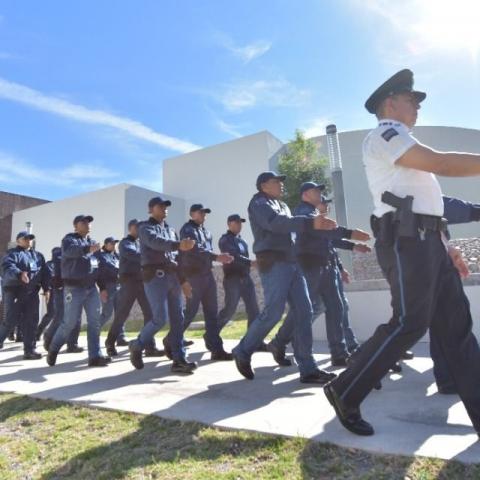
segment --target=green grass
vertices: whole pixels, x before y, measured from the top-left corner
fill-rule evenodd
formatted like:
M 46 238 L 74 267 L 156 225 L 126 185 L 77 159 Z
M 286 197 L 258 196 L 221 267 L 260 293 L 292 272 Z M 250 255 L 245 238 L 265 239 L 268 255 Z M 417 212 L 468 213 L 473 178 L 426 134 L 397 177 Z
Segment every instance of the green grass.
M 246 331 L 247 327 L 247 321 L 244 314 L 239 313 L 234 317 L 233 322 L 222 329 L 221 335 L 223 339 L 240 339 Z M 126 323 L 125 328 L 128 336 L 132 338 L 137 335 L 143 325 L 143 319 L 132 319 Z M 205 329 L 195 329 L 189 328 L 185 334 L 185 338 L 202 338 L 205 332 Z M 283 322 L 279 322 L 270 333 L 267 339 L 273 337 Z M 111 323 L 110 321 L 102 329 L 103 334 L 107 333 Z M 157 335 L 158 339 L 162 337 L 162 332 L 165 332 L 170 327 L 166 326 Z M 203 321 L 203 315 L 197 315 L 194 320 L 196 322 Z M 83 324 L 81 334 L 86 336 L 86 325 Z
M 471 480 L 480 478 L 480 465 L 473 466 L 433 459 L 371 454 L 361 451 L 312 442 L 308 440 L 214 428 L 191 422 L 172 421 L 153 416 L 146 416 L 91 408 L 54 401 L 36 399 L 10 394 L 0 394 L 0 479 L 62 479 L 77 480 L 154 479 L 170 480 L 211 479 L 245 480 L 272 479 L 360 479 Z

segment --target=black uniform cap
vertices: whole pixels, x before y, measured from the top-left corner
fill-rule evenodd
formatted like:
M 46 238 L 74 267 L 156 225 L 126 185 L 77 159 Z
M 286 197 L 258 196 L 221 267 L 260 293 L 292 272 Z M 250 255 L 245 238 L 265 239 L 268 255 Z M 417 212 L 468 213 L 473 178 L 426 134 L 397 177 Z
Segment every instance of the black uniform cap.
M 421 103 L 427 96 L 425 92 L 415 91 L 413 88 L 414 79 L 412 70 L 405 69 L 398 72 L 390 78 L 374 91 L 365 103 L 365 107 L 370 114 L 375 114 L 381 102 L 387 98 L 396 94 L 405 93 L 410 93 L 414 95 L 418 103 Z

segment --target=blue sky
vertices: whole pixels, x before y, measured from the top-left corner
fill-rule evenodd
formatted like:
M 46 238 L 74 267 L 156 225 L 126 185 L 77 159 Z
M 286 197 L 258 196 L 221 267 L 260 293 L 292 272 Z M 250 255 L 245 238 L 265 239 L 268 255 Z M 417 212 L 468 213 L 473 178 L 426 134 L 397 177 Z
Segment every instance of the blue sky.
M 378 84 L 401 68 L 413 68 L 417 86 L 430 94 L 422 109 L 419 124 L 480 128 L 480 3 L 476 0 L 404 0 L 400 3 L 386 0 L 249 0 L 226 2 L 219 0 L 85 0 L 76 3 L 59 0 L 0 0 L 0 190 L 53 199 L 126 181 L 160 190 L 162 159 L 266 129 L 286 142 L 299 127 L 311 136 L 324 133 L 325 125 L 334 121 L 340 130 L 370 128 L 374 120 L 363 108 L 364 101 Z

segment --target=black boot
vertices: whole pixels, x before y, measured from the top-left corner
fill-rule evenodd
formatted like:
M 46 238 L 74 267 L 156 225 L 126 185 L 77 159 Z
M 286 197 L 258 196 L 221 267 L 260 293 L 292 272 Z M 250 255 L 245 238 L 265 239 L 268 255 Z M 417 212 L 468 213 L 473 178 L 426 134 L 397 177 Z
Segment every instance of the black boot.
M 254 372 L 251 366 L 251 362 L 249 361 L 244 360 L 239 357 L 234 355 L 234 358 L 237 369 L 241 375 L 245 377 L 246 379 L 253 380 L 254 378 Z
M 327 372 L 319 369 L 316 370 L 309 374 L 300 377 L 300 382 L 308 384 L 315 384 L 324 385 L 335 378 L 336 378 L 337 374 Z
M 42 356 L 42 355 L 34 350 L 33 351 L 25 352 L 24 351 L 23 359 L 26 360 L 37 360 L 41 358 Z
M 48 365 L 50 366 L 54 366 L 56 363 L 58 352 L 52 351 L 48 351 L 48 353 L 46 359 Z
M 161 350 L 155 347 L 147 347 L 145 350 L 145 354 L 144 352 L 145 357 L 160 357 L 165 356 L 165 351 L 163 350 Z
M 268 351 L 272 353 L 274 359 L 277 363 L 278 365 L 283 366 L 291 366 L 292 364 L 291 360 L 286 358 L 286 353 L 285 348 L 279 347 L 273 342 L 270 342 L 267 346 Z
M 188 374 L 193 374 L 193 372 L 197 367 L 196 363 L 194 362 L 187 362 L 187 361 L 183 359 L 178 361 L 173 361 L 171 368 L 171 372 L 173 373 Z
M 213 351 L 211 353 L 211 360 L 214 361 L 229 361 L 233 360 L 233 354 L 229 353 L 222 349 L 223 350 Z
M 139 344 L 138 340 L 134 340 L 129 343 L 130 360 L 133 366 L 137 369 L 143 369 L 144 365 L 142 357 L 142 352 L 143 348 Z

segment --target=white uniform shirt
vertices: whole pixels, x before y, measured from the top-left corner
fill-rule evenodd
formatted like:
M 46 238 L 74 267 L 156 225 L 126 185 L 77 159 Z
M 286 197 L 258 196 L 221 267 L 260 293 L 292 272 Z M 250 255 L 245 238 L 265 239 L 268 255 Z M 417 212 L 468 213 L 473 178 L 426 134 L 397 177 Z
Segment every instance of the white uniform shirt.
M 412 209 L 415 213 L 428 215 L 443 216 L 444 208 L 441 188 L 434 174 L 394 164 L 402 155 L 419 142 L 412 136 L 408 128 L 402 123 L 392 120 L 381 120 L 378 126 L 368 134 L 363 143 L 363 160 L 370 190 L 373 197 L 374 207 L 374 216 L 379 217 L 396 209 L 380 201 L 383 192 L 388 191 L 402 198 L 408 195 L 414 196 Z

